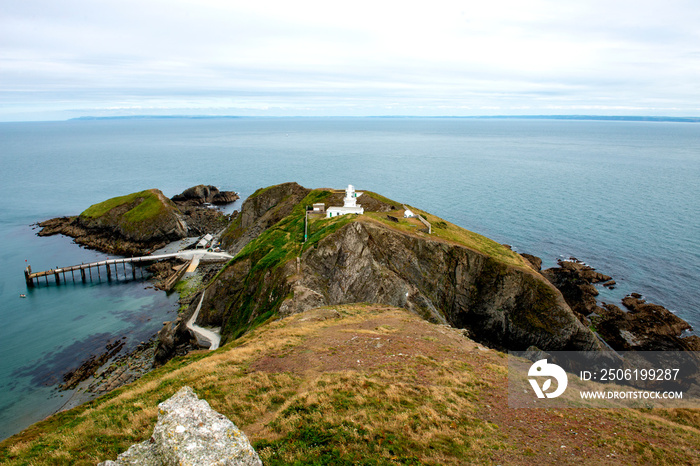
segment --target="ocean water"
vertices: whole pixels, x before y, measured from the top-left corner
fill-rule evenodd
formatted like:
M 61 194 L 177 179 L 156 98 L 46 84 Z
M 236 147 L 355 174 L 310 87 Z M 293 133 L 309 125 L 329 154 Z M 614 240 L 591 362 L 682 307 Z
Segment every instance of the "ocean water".
M 545 266 L 553 266 L 558 258 L 575 257 L 614 277 L 619 288 L 601 291 L 601 300 L 617 303 L 625 294 L 635 291 L 673 311 L 696 327 L 700 326 L 698 303 L 700 268 L 700 124 L 684 123 L 605 121 L 337 118 L 217 119 L 84 120 L 34 123 L 0 123 L 0 298 L 0 439 L 10 435 L 60 408 L 71 394 L 54 389 L 61 374 L 113 340 L 126 335 L 131 346 L 149 337 L 176 314 L 176 297 L 150 289 L 145 281 L 74 283 L 26 288 L 22 272 L 27 262 L 36 270 L 96 260 L 106 255 L 81 248 L 65 237 L 38 238 L 31 224 L 52 217 L 75 214 L 104 199 L 148 188 L 160 188 L 168 197 L 196 184 L 204 183 L 239 192 L 245 197 L 260 187 L 293 180 L 307 187 L 343 187 L 350 183 L 429 211 L 459 225 L 543 258 Z

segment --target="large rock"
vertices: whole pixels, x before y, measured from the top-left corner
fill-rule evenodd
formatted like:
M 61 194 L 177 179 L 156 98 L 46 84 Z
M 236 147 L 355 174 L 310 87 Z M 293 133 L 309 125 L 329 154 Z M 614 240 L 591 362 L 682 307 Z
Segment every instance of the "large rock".
M 262 465 L 261 460 L 250 444 L 246 436 L 229 419 L 213 410 L 205 400 L 200 400 L 190 387 L 185 386 L 172 397 L 159 405 L 158 421 L 149 440 L 132 446 L 129 450 L 119 455 L 116 461 L 106 461 L 99 464 L 106 466 L 139 465 L 147 466 L 166 465 L 195 465 L 199 466 L 216 465 Z
M 178 195 L 173 196 L 172 200 L 178 204 L 189 205 L 202 205 L 206 203 L 217 204 L 225 204 L 233 202 L 239 198 L 238 194 L 233 191 L 221 191 L 216 187 L 212 185 L 205 185 L 201 184 L 187 189 Z

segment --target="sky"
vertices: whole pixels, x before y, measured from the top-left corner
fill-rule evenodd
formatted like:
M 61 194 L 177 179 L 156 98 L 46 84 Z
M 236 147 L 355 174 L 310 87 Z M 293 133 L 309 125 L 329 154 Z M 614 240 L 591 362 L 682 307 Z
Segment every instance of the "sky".
M 527 115 L 621 115 L 700 116 L 700 2 L 694 0 L 509 0 L 413 1 L 354 0 L 350 2 L 325 1 L 117 0 L 0 0 L 0 121 L 57 120 L 84 116 L 174 115 L 329 116 L 409 115 L 432 116 Z

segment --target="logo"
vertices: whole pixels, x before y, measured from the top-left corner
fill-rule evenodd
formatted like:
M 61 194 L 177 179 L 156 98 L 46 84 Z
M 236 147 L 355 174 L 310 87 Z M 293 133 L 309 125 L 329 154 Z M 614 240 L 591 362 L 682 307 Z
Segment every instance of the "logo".
M 528 379 L 538 398 L 555 398 L 561 395 L 566 389 L 568 382 L 567 374 L 561 367 L 555 364 L 548 363 L 545 358 L 534 363 L 530 368 L 528 372 L 528 377 L 549 377 L 543 383 L 541 388 L 536 379 Z M 557 387 L 555 391 L 547 393 L 551 386 L 552 378 L 557 381 Z

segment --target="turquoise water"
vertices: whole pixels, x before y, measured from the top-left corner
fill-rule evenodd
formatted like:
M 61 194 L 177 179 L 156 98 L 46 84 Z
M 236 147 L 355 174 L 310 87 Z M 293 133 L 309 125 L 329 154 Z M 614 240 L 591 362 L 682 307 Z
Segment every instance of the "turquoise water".
M 308 187 L 341 187 L 352 184 L 422 208 L 462 226 L 543 258 L 546 267 L 554 265 L 558 257 L 574 256 L 613 276 L 620 286 L 614 291 L 601 290 L 601 299 L 616 303 L 625 293 L 636 291 L 676 312 L 696 327 L 700 325 L 697 295 L 700 288 L 700 123 L 523 120 L 282 118 L 254 119 L 93 120 L 39 123 L 0 123 L 0 196 L 0 256 L 3 266 L 0 270 L 0 437 L 6 437 L 59 408 L 67 398 L 53 388 L 59 374 L 113 339 L 129 333 L 131 345 L 148 337 L 175 314 L 176 298 L 147 288 L 146 282 L 81 283 L 26 289 L 22 273 L 26 259 L 35 270 L 92 260 L 105 255 L 80 248 L 64 237 L 38 238 L 30 224 L 48 218 L 79 213 L 89 205 L 114 196 L 156 186 L 169 197 L 195 184 L 208 183 L 249 196 L 256 188 L 292 180 Z

